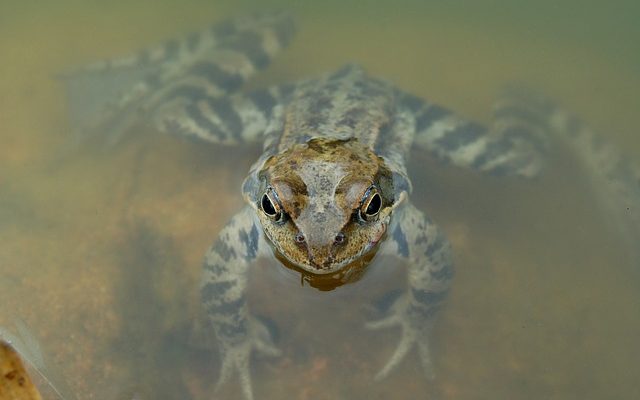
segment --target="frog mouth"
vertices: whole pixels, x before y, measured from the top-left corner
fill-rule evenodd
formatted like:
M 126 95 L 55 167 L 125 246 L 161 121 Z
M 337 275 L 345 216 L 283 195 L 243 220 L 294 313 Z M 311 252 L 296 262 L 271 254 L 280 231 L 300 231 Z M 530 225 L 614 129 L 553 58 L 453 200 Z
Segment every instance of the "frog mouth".
M 301 285 L 309 284 L 308 285 L 321 291 L 330 291 L 346 284 L 353 283 L 361 279 L 368 266 L 376 256 L 379 246 L 379 242 L 375 242 L 367 252 L 354 260 L 348 261 L 344 264 L 330 269 L 324 269 L 320 266 L 311 266 L 314 270 L 309 270 L 310 266 L 302 266 L 295 264 L 290 261 L 278 251 L 274 251 L 275 257 L 287 268 L 300 274 Z

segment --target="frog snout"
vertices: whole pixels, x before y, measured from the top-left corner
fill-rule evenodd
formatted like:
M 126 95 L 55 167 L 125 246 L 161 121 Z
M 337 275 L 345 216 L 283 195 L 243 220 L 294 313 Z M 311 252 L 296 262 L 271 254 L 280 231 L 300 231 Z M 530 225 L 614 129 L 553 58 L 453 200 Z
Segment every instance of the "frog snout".
M 294 237 L 294 241 L 298 245 L 305 248 L 307 252 L 309 264 L 315 268 L 321 270 L 326 269 L 330 269 L 335 260 L 335 254 L 338 248 L 345 244 L 347 240 L 346 235 L 342 232 L 338 232 L 333 238 L 330 243 L 314 243 L 314 241 L 309 242 L 309 241 L 302 232 L 298 232 Z

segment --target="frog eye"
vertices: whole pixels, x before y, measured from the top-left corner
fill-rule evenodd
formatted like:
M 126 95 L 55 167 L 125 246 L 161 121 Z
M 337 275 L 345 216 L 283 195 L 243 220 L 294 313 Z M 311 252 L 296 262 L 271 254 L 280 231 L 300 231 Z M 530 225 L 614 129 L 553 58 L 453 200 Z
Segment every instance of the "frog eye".
M 278 222 L 282 221 L 283 216 L 283 212 L 278 199 L 276 192 L 270 188 L 263 195 L 261 199 L 260 204 L 262 211 L 270 218 Z
M 360 209 L 360 216 L 364 221 L 370 220 L 376 216 L 377 216 L 381 209 L 382 205 L 382 199 L 380 195 L 374 187 L 370 187 L 366 192 Z

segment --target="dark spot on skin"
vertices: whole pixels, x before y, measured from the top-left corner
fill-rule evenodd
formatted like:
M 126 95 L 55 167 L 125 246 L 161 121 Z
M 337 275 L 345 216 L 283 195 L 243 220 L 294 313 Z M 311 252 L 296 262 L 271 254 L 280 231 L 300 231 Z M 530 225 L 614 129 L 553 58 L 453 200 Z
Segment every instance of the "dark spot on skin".
M 327 218 L 327 216 L 323 213 L 317 213 L 311 216 L 314 222 L 320 224 L 326 222 Z
M 477 124 L 467 124 L 458 127 L 442 136 L 436 143 L 447 151 L 454 151 L 459 148 L 470 144 L 480 138 L 485 134 L 485 128 Z
M 318 116 L 322 114 L 326 109 L 332 108 L 332 101 L 331 97 L 325 95 L 321 95 L 316 98 L 314 98 L 309 106 L 309 111 L 314 115 Z
M 239 88 L 243 84 L 243 79 L 241 75 L 236 74 L 224 71 L 217 64 L 210 62 L 201 62 L 194 65 L 189 69 L 188 73 L 205 78 L 206 80 L 227 92 L 232 92 Z
M 359 120 L 364 117 L 365 117 L 367 112 L 366 109 L 359 107 L 353 107 L 346 112 L 343 117 L 344 118 L 346 119 Z
M 253 224 L 248 234 L 243 230 L 239 232 L 239 237 L 240 241 L 246 245 L 246 249 L 247 259 L 250 260 L 254 259 L 257 256 L 258 246 L 259 233 L 255 224 Z
M 430 271 L 430 275 L 435 279 L 439 281 L 447 281 L 453 278 L 454 274 L 454 272 L 453 267 L 449 264 L 447 264 L 438 270 L 433 271 L 435 270 Z
M 431 292 L 427 290 L 418 289 L 414 288 L 411 288 L 412 295 L 417 302 L 426 305 L 431 305 L 436 304 L 441 302 L 447 297 L 448 291 L 446 290 L 438 292 Z
M 255 318 L 259 320 L 267 329 L 271 338 L 274 342 L 278 342 L 280 337 L 280 333 L 277 324 L 272 319 L 262 315 L 256 315 Z
M 402 295 L 403 291 L 399 289 L 395 289 L 385 293 L 382 297 L 378 298 L 373 304 L 376 310 L 381 313 L 385 313 L 390 310 L 392 306 L 401 295 Z
M 292 208 L 291 215 L 293 218 L 297 218 L 301 214 L 301 210 L 302 211 L 300 202 L 296 201 L 295 200 L 292 204 Z
M 237 256 L 235 250 L 231 247 L 223 240 L 219 239 L 214 245 L 212 249 L 215 252 L 226 262 L 229 262 L 231 258 L 235 258 Z
M 293 93 L 297 86 L 294 84 L 288 84 L 286 83 L 279 86 L 279 90 L 282 97 L 288 97 Z
M 484 151 L 475 158 L 472 164 L 472 167 L 478 169 L 492 160 L 505 154 L 513 149 L 512 143 L 508 140 L 503 138 L 499 140 L 488 144 Z
M 255 104 L 257 108 L 261 111 L 269 118 L 271 117 L 273 107 L 277 104 L 276 99 L 266 90 L 258 90 L 253 92 L 248 95 L 249 99 Z
M 188 85 L 181 85 L 176 87 L 172 90 L 163 98 L 167 101 L 177 98 L 181 97 L 186 99 L 191 102 L 195 102 L 206 97 L 207 97 L 206 91 L 202 87 L 198 86 Z
M 427 247 L 425 253 L 426 257 L 431 257 L 435 252 L 439 250 L 447 243 L 445 238 L 443 235 L 439 235 L 434 238 L 434 239 Z
M 225 302 L 224 299 L 220 299 L 221 302 L 217 303 L 209 303 L 207 308 L 207 312 L 211 314 L 224 314 L 226 315 L 238 313 L 239 310 L 245 305 L 246 301 L 244 296 L 236 300 L 228 302 Z
M 439 106 L 432 105 L 416 118 L 416 132 L 420 132 L 428 128 L 435 122 L 450 114 L 449 111 Z
M 397 226 L 393 233 L 393 238 L 396 242 L 398 246 L 398 250 L 399 254 L 403 257 L 409 257 L 409 249 L 407 240 L 405 235 L 400 226 Z
M 331 75 L 329 79 L 334 80 L 338 80 L 343 78 L 360 69 L 361 68 L 357 66 L 352 64 L 348 64 L 341 68 Z
M 338 81 L 328 81 L 323 85 L 323 89 L 325 92 L 332 93 L 338 91 L 342 85 L 342 82 Z
M 5 378 L 9 380 L 14 380 L 18 373 L 16 370 L 13 370 L 5 374 Z
M 202 302 L 208 303 L 215 298 L 222 298 L 228 289 L 234 285 L 230 282 L 222 281 L 220 282 L 209 282 L 202 287 L 201 292 Z
M 214 329 L 224 338 L 228 338 L 228 341 L 232 341 L 241 337 L 245 336 L 247 332 L 247 323 L 246 319 L 243 319 L 236 324 L 232 324 L 225 322 L 214 322 Z
M 419 97 L 408 94 L 407 94 L 402 97 L 401 103 L 411 111 L 416 112 L 425 105 L 424 101 L 420 98 Z
M 352 129 L 356 127 L 358 123 L 366 114 L 366 110 L 359 107 L 355 107 L 346 111 L 342 117 L 338 122 L 337 126 L 345 126 Z
M 268 65 L 270 60 L 269 56 L 262 47 L 262 36 L 257 33 L 249 31 L 250 32 L 244 32 L 221 46 L 222 48 L 226 48 L 243 53 L 245 55 L 250 59 L 251 63 L 259 69 L 263 69 Z
M 503 131 L 503 137 L 507 138 L 513 142 L 518 141 L 523 141 L 533 145 L 536 150 L 542 153 L 545 152 L 545 145 L 544 140 L 535 133 L 530 126 L 511 126 Z
M 426 234 L 422 233 L 420 233 L 416 238 L 416 239 L 415 243 L 418 244 L 427 243 L 428 241 Z M 426 231 L 426 227 L 419 227 L 418 230 L 422 232 L 424 232 L 425 229 Z
M 240 134 L 243 129 L 243 124 L 240 117 L 230 102 L 227 98 L 217 98 L 207 97 L 207 101 L 212 111 L 217 114 L 220 119 L 228 128 L 229 132 L 234 133 L 238 133 L 235 138 L 242 139 Z
M 410 182 L 407 177 L 397 172 L 393 172 L 392 177 L 393 186 L 395 198 L 399 198 L 399 195 L 403 192 L 410 192 Z
M 224 265 L 218 264 L 209 264 L 205 262 L 204 266 L 203 267 L 205 270 L 210 271 L 216 275 L 220 275 L 225 272 L 227 271 L 227 269 Z
M 339 120 L 337 125 L 340 126 L 345 126 L 351 129 L 355 128 L 357 126 L 358 120 L 354 118 L 349 116 L 346 116 Z
M 374 152 L 377 154 L 382 156 L 388 153 L 394 146 L 397 139 L 393 133 L 393 128 L 391 123 L 386 123 L 379 127 L 378 135 L 374 147 Z
M 322 122 L 323 120 L 321 116 L 317 114 L 314 114 L 310 116 L 305 120 L 305 124 L 309 129 L 313 130 L 317 130 Z M 303 143 L 307 141 L 301 139 L 296 142 Z
M 224 140 L 225 136 L 220 130 L 218 126 L 214 124 L 204 115 L 199 107 L 194 103 L 190 103 L 183 109 L 187 115 L 198 127 L 206 132 L 210 133 L 214 136 L 218 137 L 219 139 Z
M 354 82 L 353 87 L 358 90 L 350 91 L 348 98 L 352 100 L 359 101 L 376 97 L 387 97 L 389 93 L 386 91 L 384 86 L 379 83 L 381 82 L 370 79 L 361 79 L 365 77 L 361 77 L 361 78 Z

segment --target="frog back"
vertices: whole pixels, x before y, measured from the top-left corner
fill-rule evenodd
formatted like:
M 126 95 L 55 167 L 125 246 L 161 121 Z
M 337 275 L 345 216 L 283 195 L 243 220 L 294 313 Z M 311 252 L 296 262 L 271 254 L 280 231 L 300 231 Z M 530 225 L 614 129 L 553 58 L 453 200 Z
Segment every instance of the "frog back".
M 356 65 L 347 65 L 336 72 L 318 79 L 302 82 L 298 84 L 284 110 L 282 131 L 278 145 L 278 152 L 284 151 L 297 144 L 306 142 L 314 138 L 345 140 L 355 139 L 377 153 L 381 150 L 380 146 L 393 129 L 396 115 L 396 105 L 394 89 L 388 83 L 368 77 L 363 69 Z

